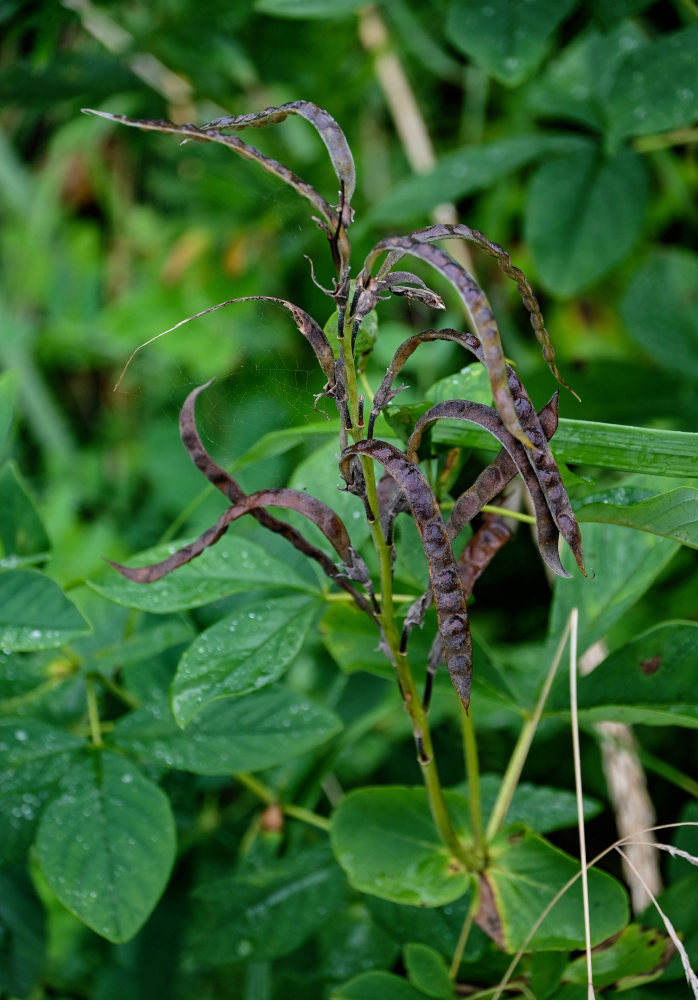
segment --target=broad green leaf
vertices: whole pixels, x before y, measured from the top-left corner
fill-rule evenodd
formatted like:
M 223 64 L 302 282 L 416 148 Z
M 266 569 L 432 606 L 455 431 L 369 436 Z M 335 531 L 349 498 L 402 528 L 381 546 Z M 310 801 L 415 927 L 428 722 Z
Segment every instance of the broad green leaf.
M 432 820 L 425 789 L 399 786 L 384 786 L 353 791 L 343 798 L 333 816 L 331 838 L 336 857 L 354 889 L 402 904 L 429 906 L 439 906 L 457 899 L 472 885 L 472 876 L 453 860 L 441 840 Z M 467 802 L 454 792 L 445 792 L 446 802 L 457 833 L 464 834 L 468 825 Z
M 457 48 L 483 66 L 499 81 L 513 87 L 531 74 L 541 61 L 548 47 L 550 36 L 577 4 L 577 0 L 528 0 L 524 3 L 512 3 L 507 0 L 487 0 L 486 4 L 478 0 L 455 0 L 450 7 L 446 25 L 447 35 Z
M 668 622 L 653 628 L 613 652 L 590 674 L 579 679 L 578 693 L 580 716 L 587 722 L 607 719 L 621 722 L 651 725 L 680 725 L 698 729 L 698 689 L 696 685 L 696 665 L 698 661 L 698 624 L 693 622 Z M 567 708 L 557 695 L 551 707 Z
M 124 759 L 111 753 L 92 751 L 73 764 L 69 775 L 64 776 L 59 796 L 47 806 L 40 821 L 36 845 L 38 860 L 49 885 L 66 907 L 97 933 L 116 943 L 130 940 L 146 920 L 165 888 L 175 858 L 175 827 L 168 800 L 161 790 Z
M 364 4 L 364 0 L 254 0 L 254 8 L 259 12 L 271 16 L 295 19 L 335 19 L 349 17 L 357 12 Z
M 580 870 L 579 862 L 532 832 L 521 828 L 513 827 L 503 832 L 490 847 L 490 863 L 484 875 L 492 896 L 483 895 L 480 915 L 494 931 L 505 951 L 510 953 L 522 946 L 535 922 L 563 885 Z M 581 879 L 575 883 L 552 908 L 532 937 L 530 947 L 540 949 L 569 949 L 583 947 L 584 929 Z M 628 905 L 625 892 L 621 885 L 605 873 L 593 868 L 589 873 L 589 891 L 592 946 L 623 930 L 628 918 Z
M 643 929 L 639 924 L 631 924 L 617 937 L 595 949 L 592 954 L 593 983 L 596 989 L 601 989 L 631 976 L 637 986 L 643 981 L 650 981 L 658 977 L 671 956 L 672 951 L 668 937 L 653 929 Z M 572 983 L 587 984 L 586 956 L 580 956 L 568 965 L 563 977 Z
M 698 299 L 695 294 L 698 278 L 698 255 L 688 250 L 673 248 L 655 251 L 644 266 L 637 272 L 621 304 L 621 315 L 631 337 L 650 357 L 664 368 L 685 377 L 698 378 Z
M 425 994 L 416 989 L 405 980 L 391 973 L 383 971 L 372 971 L 361 974 L 343 985 L 331 993 L 331 1000 L 424 1000 Z
M 285 563 L 271 556 L 260 545 L 235 535 L 234 527 L 214 545 L 207 549 L 198 557 L 161 580 L 152 583 L 140 584 L 123 578 L 115 572 L 100 583 L 90 582 L 90 586 L 109 599 L 117 603 L 153 613 L 168 613 L 200 606 L 220 599 L 231 594 L 256 589 L 283 588 L 306 591 L 311 589 L 308 583 L 298 576 Z M 191 539 L 186 539 L 161 545 L 142 553 L 132 560 L 133 565 L 140 566 L 163 560 Z
M 95 671 L 106 674 L 116 669 L 121 669 L 130 665 L 153 659 L 164 651 L 178 645 L 191 642 L 195 634 L 193 626 L 183 619 L 169 619 L 150 627 L 146 628 L 116 642 L 94 647 L 84 658 L 82 666 L 84 670 Z
M 328 651 L 344 672 L 351 673 L 362 670 L 393 679 L 395 675 L 393 667 L 382 651 L 378 649 L 379 636 L 374 623 L 369 617 L 353 605 L 331 601 L 324 612 L 318 626 L 319 632 Z M 410 637 L 409 649 L 415 663 L 417 675 L 421 678 L 423 671 L 422 666 L 426 664 L 433 637 L 426 629 L 414 630 Z
M 0 573 L 0 648 L 13 651 L 29 651 L 58 647 L 76 636 L 89 631 L 90 627 L 73 603 L 68 599 L 55 581 L 35 570 L 21 569 Z
M 677 477 L 698 478 L 698 433 L 681 432 L 568 419 L 562 417 L 557 431 L 551 442 L 551 447 L 556 458 L 567 464 L 575 465 L 579 464 L 630 472 Z M 492 436 L 483 431 L 465 427 L 455 428 L 444 426 L 447 422 L 443 420 L 434 428 L 432 440 L 445 444 L 497 451 L 498 444 Z
M 552 645 L 556 644 L 572 608 L 579 608 L 579 649 L 581 654 L 594 642 L 604 637 L 612 624 L 645 593 L 656 577 L 678 550 L 678 543 L 648 533 L 635 531 L 617 525 L 588 523 L 582 526 L 585 561 L 590 574 L 587 579 L 578 574 L 567 580 L 556 581 L 549 630 Z M 571 568 L 566 551 L 562 558 L 567 568 Z
M 220 621 L 202 633 L 184 654 L 178 666 L 171 688 L 172 708 L 176 721 L 184 728 L 204 706 L 218 699 L 247 694 L 273 683 L 282 675 L 298 653 L 321 602 L 310 596 L 277 597 L 250 605 Z
M 23 866 L 14 868 L 0 868 L 0 994 L 4 997 L 28 997 L 38 985 L 44 967 L 46 941 L 44 908 Z
M 577 810 L 575 793 L 565 789 L 533 784 L 529 782 L 520 782 L 517 786 L 504 821 L 508 825 L 520 823 L 541 834 L 577 825 Z M 492 774 L 482 774 L 481 779 L 481 794 L 483 815 L 486 821 L 492 811 L 502 780 L 500 776 Z M 585 819 L 590 819 L 601 812 L 603 807 L 599 801 L 584 795 L 583 804 Z M 467 797 L 467 786 L 463 786 L 463 794 Z
M 589 148 L 590 140 L 580 136 L 531 133 L 508 137 L 478 146 L 470 145 L 442 156 L 431 170 L 426 173 L 410 177 L 393 186 L 369 211 L 362 224 L 399 224 L 427 214 L 438 204 L 447 201 L 457 201 L 477 191 L 490 188 L 496 182 L 541 157 L 575 152 Z
M 51 545 L 33 500 L 14 461 L 8 461 L 0 471 L 0 508 L 2 515 L 0 522 L 0 542 L 2 553 L 0 560 L 0 568 L 18 566 L 27 561 L 35 562 L 47 557 Z
M 183 732 L 175 723 L 169 705 L 161 701 L 155 701 L 121 718 L 108 738 L 109 743 L 160 765 L 206 775 L 227 775 L 238 772 L 251 772 L 278 765 L 321 744 L 337 733 L 341 727 L 339 719 L 327 709 L 279 685 L 239 699 L 226 699 L 209 705 L 195 716 Z
M 0 455 L 4 451 L 12 424 L 14 413 L 18 381 L 18 372 L 14 370 L 8 370 L 0 374 Z
M 698 117 L 698 63 L 695 58 L 698 41 L 698 23 L 664 36 L 628 54 L 617 66 L 616 80 L 609 99 L 610 136 L 615 143 L 625 136 L 636 136 L 665 131 L 693 123 Z
M 698 549 L 698 488 L 680 487 L 662 494 L 646 497 L 630 503 L 623 503 L 624 489 L 610 490 L 604 494 L 585 499 L 582 505 L 575 510 L 579 522 L 589 521 L 619 524 L 660 535 Z
M 592 29 L 575 36 L 572 41 L 551 64 L 542 78 L 533 80 L 527 94 L 527 102 L 535 112 L 556 119 L 568 118 L 596 131 L 603 131 L 607 120 L 608 96 L 614 82 L 617 64 L 628 53 L 646 44 L 646 36 L 640 27 L 628 20 L 607 32 Z
M 607 157 L 599 150 L 594 149 L 556 158 L 544 163 L 532 178 L 527 197 L 525 220 L 526 239 L 530 244 L 541 284 L 559 298 L 568 298 L 591 286 L 627 256 L 642 231 L 647 191 L 647 176 L 641 157 L 630 149 L 621 149 L 614 157 Z
M 421 943 L 408 943 L 403 950 L 403 957 L 409 980 L 412 984 L 425 995 L 440 1000 L 452 1000 L 454 994 L 453 983 L 449 975 L 449 969 L 443 957 L 436 951 Z
M 220 878 L 195 890 L 195 898 L 201 902 L 201 914 L 197 920 L 197 950 L 208 963 L 225 964 L 235 961 L 266 961 L 292 952 L 328 921 L 345 898 L 346 886 L 342 873 L 325 843 L 299 853 L 272 860 L 227 878 Z
M 382 927 L 399 943 L 409 940 L 427 945 L 445 957 L 451 957 L 457 945 L 458 939 L 470 905 L 471 896 L 469 891 L 464 896 L 444 906 L 430 908 L 395 903 L 373 896 L 366 896 L 366 904 L 377 922 Z M 478 928 L 474 926 L 468 948 L 469 956 L 480 957 L 481 948 L 477 945 L 490 940 L 485 938 Z
M 321 957 L 320 974 L 331 982 L 342 982 L 370 968 L 390 968 L 399 954 L 399 947 L 388 933 L 373 920 L 371 913 L 362 902 L 355 902 L 335 914 L 319 931 L 319 945 Z

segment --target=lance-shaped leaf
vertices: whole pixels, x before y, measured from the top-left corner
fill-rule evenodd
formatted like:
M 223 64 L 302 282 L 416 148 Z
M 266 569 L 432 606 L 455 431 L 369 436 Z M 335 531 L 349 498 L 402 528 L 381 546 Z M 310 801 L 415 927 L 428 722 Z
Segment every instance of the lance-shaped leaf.
M 194 389 L 187 397 L 180 412 L 180 436 L 189 456 L 195 465 L 218 490 L 234 505 L 247 501 L 247 496 L 233 477 L 213 460 L 204 447 L 195 423 L 195 404 L 199 394 L 212 383 L 209 382 Z M 350 594 L 359 607 L 371 614 L 371 609 L 361 594 L 356 591 L 345 575 L 323 551 L 310 543 L 298 530 L 274 517 L 262 508 L 254 507 L 249 512 L 262 526 L 287 539 L 291 544 L 305 555 L 319 563 L 324 572 L 342 588 Z M 361 580 L 370 591 L 370 579 L 366 570 Z M 364 566 L 356 558 L 352 565 Z
M 342 560 L 344 572 L 352 578 L 359 580 L 369 591 L 371 585 L 367 567 L 353 548 L 345 526 L 337 514 L 321 501 L 303 492 L 287 488 L 280 488 L 259 491 L 244 498 L 224 512 L 213 527 L 204 532 L 198 539 L 184 546 L 161 562 L 143 567 L 126 567 L 110 561 L 111 565 L 126 578 L 139 583 L 148 583 L 156 581 L 195 558 L 221 538 L 232 522 L 253 511 L 267 506 L 278 507 L 295 511 L 314 523 L 330 542 Z
M 569 577 L 560 560 L 558 549 L 558 533 L 543 491 L 524 449 L 506 429 L 496 412 L 488 406 L 465 400 L 450 400 L 437 404 L 419 418 L 407 446 L 407 453 L 410 460 L 416 463 L 418 450 L 424 429 L 437 419 L 456 419 L 475 423 L 484 428 L 499 440 L 508 453 L 527 487 L 534 507 L 539 547 L 545 563 L 558 576 Z
M 453 683 L 466 709 L 469 704 L 472 668 L 472 646 L 465 598 L 448 536 L 437 501 L 427 481 L 417 466 L 402 452 L 391 444 L 377 440 L 364 440 L 344 450 L 340 459 L 340 472 L 347 484 L 349 490 L 353 491 L 353 461 L 356 456 L 366 455 L 378 461 L 402 488 L 409 503 L 418 529 L 427 560 L 439 627 L 442 636 L 447 667 Z
M 507 382 L 505 360 L 498 328 L 489 302 L 483 290 L 469 272 L 445 251 L 427 242 L 417 234 L 403 237 L 389 237 L 376 244 L 366 259 L 363 269 L 357 279 L 357 288 L 365 286 L 371 279 L 371 269 L 378 256 L 385 251 L 391 251 L 378 273 L 378 280 L 382 280 L 400 256 L 408 253 L 429 263 L 453 284 L 460 295 L 470 322 L 482 345 L 483 361 L 488 371 L 494 401 L 507 429 L 524 444 L 531 444 L 519 421 Z
M 182 136 L 186 139 L 201 142 L 214 142 L 224 145 L 245 158 L 256 162 L 265 170 L 281 179 L 308 200 L 325 221 L 322 227 L 328 234 L 339 225 L 339 217 L 329 204 L 313 187 L 282 164 L 234 135 L 225 135 L 211 126 L 202 128 L 190 123 L 177 125 L 166 120 L 148 119 L 133 119 L 127 116 L 89 109 L 82 109 L 84 113 L 97 116 L 146 131 L 153 131 Z

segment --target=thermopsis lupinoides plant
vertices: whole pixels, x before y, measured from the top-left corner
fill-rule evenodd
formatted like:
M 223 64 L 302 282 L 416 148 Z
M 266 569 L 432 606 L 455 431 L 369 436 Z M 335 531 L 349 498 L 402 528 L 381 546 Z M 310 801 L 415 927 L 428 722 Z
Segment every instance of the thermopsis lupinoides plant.
M 354 162 L 346 138 L 332 117 L 313 103 L 298 101 L 254 114 L 220 118 L 201 127 L 90 112 L 141 129 L 175 134 L 189 140 L 221 143 L 285 181 L 312 204 L 315 222 L 327 236 L 336 273 L 331 289 L 324 289 L 336 308 L 336 343 L 331 342 L 322 325 L 302 308 L 283 299 L 264 295 L 251 297 L 287 308 L 315 355 L 324 378 L 315 396 L 333 399 L 340 414 L 339 473 L 347 490 L 362 503 L 377 557 L 377 583 L 339 515 L 321 500 L 293 488 L 270 488 L 246 495 L 235 479 L 209 456 L 196 429 L 195 404 L 205 385 L 192 390 L 181 409 L 180 430 L 183 443 L 194 464 L 231 504 L 213 526 L 160 562 L 135 568 L 112 564 L 125 578 L 143 584 L 154 582 L 196 558 L 222 537 L 236 520 L 248 514 L 318 564 L 331 581 L 374 623 L 380 648 L 393 665 L 412 728 L 431 814 L 448 859 L 443 885 L 435 897 L 418 897 L 432 906 L 461 897 L 474 876 L 480 892 L 475 920 L 501 945 L 511 949 L 488 877 L 493 839 L 487 844 L 476 819 L 470 844 L 452 814 L 457 807 L 440 785 L 427 718 L 434 674 L 444 661 L 465 713 L 464 724 L 468 727 L 473 657 L 467 603 L 477 578 L 512 535 L 503 507 L 518 473 L 530 496 L 541 557 L 554 575 L 567 576 L 558 552 L 560 536 L 569 545 L 580 572 L 585 573 L 580 532 L 548 442 L 557 428 L 558 394 L 537 413 L 517 373 L 505 360 L 497 324 L 486 295 L 473 276 L 440 245 L 442 241 L 463 240 L 489 255 L 516 284 L 549 368 L 563 386 L 540 309 L 528 281 L 503 249 L 466 225 L 435 225 L 404 236 L 388 237 L 375 245 L 352 280 L 349 232 L 353 218 Z M 393 385 L 404 365 L 421 344 L 448 340 L 465 349 L 487 372 L 495 407 L 458 398 L 437 404 L 419 416 L 404 450 L 375 436 L 378 418 L 400 390 Z M 433 310 L 445 309 L 442 299 L 416 274 L 395 268 L 408 255 L 428 264 L 456 287 L 471 329 L 428 329 L 407 338 L 397 350 L 370 403 L 359 390 L 363 359 L 371 346 L 361 334 L 366 317 L 390 296 L 406 296 Z M 466 420 L 487 430 L 502 446 L 496 457 L 453 502 L 447 520 L 441 512 L 442 487 L 456 481 L 447 466 L 433 484 L 419 466 L 424 433 L 436 420 Z M 335 206 L 289 169 L 241 140 L 235 132 L 283 121 L 289 115 L 300 115 L 314 126 L 328 150 L 339 185 L 339 203 Z M 429 570 L 429 586 L 400 619 L 393 599 L 394 523 L 400 513 L 413 517 Z M 438 624 L 427 666 L 425 691 L 418 692 L 409 661 L 409 637 L 433 603 Z M 314 524 L 334 549 L 335 559 L 311 542 L 297 529 L 270 512 L 272 508 L 293 511 Z M 356 888 L 371 891 L 362 875 L 351 872 L 351 861 L 335 843 L 335 852 Z M 538 862 L 545 868 L 551 846 L 528 834 L 524 852 L 544 852 Z M 457 559 L 451 546 L 467 525 L 473 531 Z M 247 296 L 220 303 L 205 312 L 251 299 Z

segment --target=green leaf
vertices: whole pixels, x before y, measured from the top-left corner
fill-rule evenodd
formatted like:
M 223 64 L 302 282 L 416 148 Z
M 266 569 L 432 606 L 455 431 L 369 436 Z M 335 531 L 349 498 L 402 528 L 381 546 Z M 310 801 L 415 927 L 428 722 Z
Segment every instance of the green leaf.
M 0 455 L 6 447 L 13 421 L 18 382 L 18 372 L 14 370 L 8 370 L 0 374 Z
M 576 793 L 565 789 L 533 784 L 529 782 L 520 782 L 517 786 L 504 821 L 508 825 L 521 823 L 541 834 L 577 825 Z M 501 776 L 484 773 L 481 777 L 481 793 L 483 815 L 486 823 L 494 805 L 501 783 Z M 585 796 L 583 800 L 584 815 L 587 820 L 599 814 L 603 807 L 598 800 Z M 467 798 L 467 786 L 464 786 L 464 793 Z
M 621 315 L 631 337 L 649 356 L 664 368 L 685 377 L 698 378 L 698 298 L 695 293 L 698 282 L 698 255 L 688 250 L 674 248 L 655 251 L 644 266 L 637 272 L 621 304 Z
M 630 149 L 622 149 L 613 157 L 607 157 L 599 150 L 589 150 L 554 159 L 543 164 L 532 178 L 527 197 L 525 221 L 525 238 L 529 242 L 542 286 L 561 298 L 570 297 L 594 284 L 627 256 L 642 231 L 647 193 L 647 176 L 641 157 Z
M 238 772 L 251 772 L 279 765 L 322 744 L 341 729 L 341 722 L 332 712 L 279 685 L 239 699 L 227 699 L 209 705 L 192 720 L 184 732 L 178 728 L 167 703 L 156 701 L 121 718 L 107 738 L 109 743 L 160 765 L 206 775 L 227 775 Z
M 691 622 L 667 622 L 648 630 L 612 653 L 590 675 L 580 678 L 578 693 L 580 716 L 587 722 L 607 719 L 621 722 L 651 725 L 681 725 L 698 729 L 698 691 L 696 687 L 696 665 L 698 661 L 698 624 Z M 550 707 L 566 708 L 558 696 Z
M 651 534 L 629 530 L 621 526 L 588 523 L 582 529 L 585 558 L 590 575 L 587 579 L 577 575 L 568 580 L 556 582 L 550 619 L 549 633 L 552 645 L 556 644 L 573 607 L 579 608 L 579 649 L 581 653 L 594 642 L 604 637 L 613 623 L 642 596 L 679 548 L 677 543 Z M 571 568 L 570 558 L 565 551 L 562 563 Z
M 425 995 L 440 1000 L 452 1000 L 454 993 L 454 985 L 449 975 L 448 967 L 443 957 L 436 951 L 421 943 L 408 943 L 403 950 L 404 962 L 410 982 Z
M 344 672 L 351 673 L 362 670 L 384 677 L 395 678 L 394 669 L 382 651 L 378 647 L 379 636 L 374 622 L 354 605 L 332 602 L 327 607 L 318 625 L 318 630 L 329 653 Z M 426 663 L 433 638 L 426 629 L 414 631 L 410 639 L 410 650 L 414 655 L 415 663 Z
M 562 417 L 557 431 L 551 442 L 552 451 L 558 460 L 571 465 L 581 464 L 616 470 L 677 477 L 698 478 L 698 433 L 681 432 L 568 419 Z M 480 430 L 472 430 L 464 425 L 454 429 L 444 426 L 447 421 L 440 421 L 433 431 L 432 440 L 450 446 L 455 445 L 492 451 L 498 451 L 498 445 L 492 436 Z
M 509 86 L 517 85 L 534 71 L 545 55 L 551 35 L 577 4 L 577 0 L 529 0 L 525 3 L 512 3 L 507 0 L 490 0 L 485 4 L 477 0 L 456 0 L 450 7 L 445 30 L 453 44 L 462 52 L 484 66 L 496 79 Z
M 27 997 L 32 994 L 40 979 L 45 959 L 46 938 L 44 909 L 24 868 L 0 868 L 0 994 L 4 997 Z
M 373 896 L 366 897 L 366 903 L 378 924 L 386 930 L 399 943 L 409 940 L 427 945 L 446 957 L 451 957 L 456 947 L 462 927 L 470 905 L 471 895 L 468 890 L 465 895 L 445 906 L 434 908 L 398 904 Z M 481 950 L 475 942 L 479 938 L 481 942 L 485 940 L 478 928 L 474 926 L 468 949 L 470 955 L 480 956 Z
M 698 488 L 680 487 L 670 491 L 631 502 L 623 502 L 626 491 L 622 488 L 607 491 L 584 500 L 582 506 L 576 508 L 577 519 L 581 522 L 600 522 L 617 524 L 660 535 L 694 548 L 698 548 Z
M 399 954 L 399 947 L 388 933 L 375 923 L 370 912 L 363 903 L 355 902 L 337 913 L 320 929 L 319 942 L 321 956 L 320 975 L 331 982 L 342 982 L 370 968 L 390 968 Z
M 492 406 L 492 393 L 488 373 L 485 367 L 477 362 L 466 366 L 459 371 L 436 382 L 427 391 L 425 395 L 434 404 L 452 399 L 464 399 Z M 463 421 L 450 421 L 455 425 Z
M 256 589 L 282 588 L 309 591 L 311 586 L 291 570 L 287 564 L 271 556 L 259 545 L 241 537 L 228 533 L 200 556 L 163 579 L 152 583 L 141 584 L 130 581 L 115 573 L 100 583 L 90 582 L 90 586 L 109 599 L 117 603 L 153 613 L 168 613 L 200 606 L 220 599 L 231 594 Z M 132 561 L 134 566 L 142 566 L 162 560 L 187 543 L 190 539 L 176 541 L 161 545 L 142 553 Z
M 374 971 L 361 974 L 343 985 L 331 993 L 331 1000 L 424 1000 L 425 994 L 411 986 L 406 980 L 387 972 L 381 971 Z
M 333 816 L 331 838 L 336 857 L 354 888 L 398 903 L 427 906 L 439 906 L 461 897 L 472 883 L 472 876 L 454 863 L 435 828 L 424 789 L 399 786 L 384 786 L 353 791 L 343 798 Z M 446 803 L 457 832 L 462 833 L 468 829 L 467 802 L 455 792 L 445 792 Z
M 65 595 L 57 583 L 36 570 L 20 569 L 0 573 L 0 648 L 12 651 L 29 651 L 58 647 L 78 635 L 90 631 L 90 626 L 75 606 Z
M 84 739 L 29 717 L 4 719 L 0 723 L 0 866 L 20 858 L 32 843 L 39 816 L 44 805 L 55 793 L 59 781 L 71 767 L 76 755 L 84 749 Z
M 102 636 L 102 645 L 95 644 L 94 650 L 85 651 L 82 666 L 84 670 L 108 674 L 116 669 L 121 669 L 148 660 L 152 660 L 161 653 L 175 646 L 191 642 L 195 634 L 193 626 L 187 621 L 180 619 L 169 619 L 111 643 L 105 644 Z M 113 604 L 106 607 L 113 608 Z M 80 650 L 81 657 L 84 650 Z
M 47 557 L 51 544 L 32 498 L 15 462 L 9 460 L 0 471 L 0 509 L 4 513 L 0 522 L 0 543 L 2 547 L 2 558 L 0 558 L 0 568 L 12 568 L 30 561 L 36 562 Z
M 604 131 L 608 113 L 608 97 L 614 82 L 617 64 L 629 52 L 646 44 L 646 36 L 641 28 L 628 20 L 607 32 L 588 30 L 574 37 L 572 41 L 552 63 L 542 78 L 533 80 L 527 94 L 527 102 L 536 113 L 556 119 L 568 118 L 596 131 Z
M 404 223 L 427 214 L 438 204 L 448 201 L 456 202 L 477 191 L 489 189 L 500 179 L 505 177 L 541 157 L 574 152 L 589 148 L 590 140 L 580 136 L 533 133 L 508 137 L 478 146 L 469 145 L 441 157 L 432 169 L 423 174 L 412 176 L 398 183 L 371 207 L 361 226 Z
M 232 877 L 220 878 L 195 890 L 195 898 L 201 902 L 201 914 L 197 921 L 197 952 L 208 962 L 225 965 L 233 961 L 266 961 L 292 952 L 328 921 L 345 897 L 346 889 L 344 878 L 328 847 L 322 844 L 296 854 L 292 854 L 243 871 Z
M 263 603 L 256 603 L 226 617 L 202 633 L 184 654 L 178 666 L 171 688 L 172 707 L 176 722 L 185 727 L 201 709 L 217 699 L 246 694 L 273 683 L 281 676 L 296 656 L 321 603 L 315 598 L 307 596 L 270 598 Z
M 36 845 L 38 860 L 49 885 L 67 908 L 97 933 L 116 943 L 130 940 L 146 920 L 165 888 L 175 858 L 175 827 L 168 800 L 161 790 L 122 758 L 108 752 L 93 751 L 72 765 L 70 774 L 63 778 L 61 794 L 47 806 L 40 821 Z
M 691 124 L 698 118 L 698 65 L 695 54 L 698 43 L 698 23 L 664 36 L 628 54 L 618 65 L 615 84 L 609 98 L 609 135 L 613 143 L 625 137 L 661 132 Z
M 357 12 L 364 4 L 364 0 L 255 0 L 254 9 L 260 13 L 271 16 L 295 19 L 336 19 L 349 17 Z
M 546 907 L 566 882 L 580 870 L 579 862 L 529 830 L 517 831 L 516 827 L 507 829 L 490 847 L 490 863 L 484 875 L 491 892 L 491 898 L 482 895 L 480 917 L 496 930 L 501 945 L 507 953 L 514 952 L 524 944 L 532 927 Z M 530 947 L 537 949 L 567 949 L 583 947 L 584 927 L 581 879 L 575 883 L 553 907 L 531 939 Z M 592 868 L 589 872 L 589 889 L 592 945 L 598 944 L 622 929 L 628 921 L 628 907 L 626 895 L 621 885 L 604 872 Z
M 649 981 L 658 977 L 671 954 L 671 948 L 668 937 L 653 929 L 643 929 L 639 924 L 631 924 L 623 930 L 619 936 L 595 949 L 592 953 L 592 964 L 593 982 L 596 989 L 601 989 L 628 977 L 639 980 L 636 985 L 643 981 Z M 568 964 L 563 976 L 568 981 L 579 984 L 587 984 L 586 956 L 581 956 Z

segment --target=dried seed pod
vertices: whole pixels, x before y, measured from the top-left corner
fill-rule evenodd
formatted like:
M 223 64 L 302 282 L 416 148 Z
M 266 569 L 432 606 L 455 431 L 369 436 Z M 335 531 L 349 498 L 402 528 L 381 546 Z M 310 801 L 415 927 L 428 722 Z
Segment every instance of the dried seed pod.
M 401 487 L 410 505 L 420 536 L 427 560 L 440 632 L 442 636 L 447 666 L 453 683 L 466 709 L 469 703 L 472 669 L 472 647 L 465 599 L 450 543 L 436 498 L 419 468 L 402 452 L 391 444 L 377 440 L 364 440 L 344 450 L 340 459 L 340 472 L 349 485 L 352 477 L 352 462 L 356 456 L 366 455 L 378 461 Z
M 420 417 L 408 442 L 407 455 L 411 461 L 417 462 L 417 453 L 424 429 L 433 422 L 440 419 L 456 419 L 474 423 L 482 427 L 498 439 L 510 456 L 517 470 L 527 486 L 535 512 L 539 548 L 546 565 L 558 576 L 569 577 L 560 560 L 558 548 L 558 533 L 542 488 L 528 460 L 525 450 L 506 429 L 495 410 L 482 404 L 461 400 L 452 400 L 437 404 Z
M 186 140 L 194 140 L 200 142 L 212 142 L 224 145 L 245 158 L 256 162 L 266 171 L 278 177 L 307 199 L 324 220 L 322 227 L 329 235 L 340 223 L 340 216 L 315 189 L 283 164 L 265 155 L 259 150 L 234 135 L 224 135 L 213 127 L 199 127 L 190 123 L 176 125 L 166 120 L 144 119 L 133 119 L 127 116 L 89 109 L 82 109 L 84 113 L 94 115 L 145 131 L 153 131 L 182 136 Z
M 349 593 L 360 608 L 373 616 L 374 610 L 348 581 L 347 576 L 357 579 L 364 585 L 375 606 L 370 578 L 363 562 L 354 553 L 343 571 L 320 549 L 313 545 L 294 527 L 274 517 L 262 508 L 255 507 L 248 511 L 262 526 L 284 537 L 297 549 L 320 565 L 324 572 L 342 588 Z M 209 382 L 194 389 L 187 397 L 180 413 L 180 436 L 189 456 L 199 470 L 233 504 L 244 503 L 248 498 L 235 479 L 209 456 L 197 431 L 195 420 L 195 405 L 198 395 L 212 383 Z M 355 578 L 349 570 L 361 572 L 363 566 L 363 575 Z M 350 549 L 345 546 L 345 553 Z
M 362 581 L 369 578 L 367 569 L 353 548 L 344 524 L 334 511 L 319 500 L 301 491 L 285 488 L 258 491 L 244 497 L 223 513 L 214 526 L 209 529 L 193 542 L 183 547 L 161 562 L 144 567 L 135 568 L 125 567 L 113 562 L 109 563 L 125 577 L 136 582 L 147 583 L 156 581 L 195 558 L 221 538 L 232 522 L 245 515 L 269 506 L 293 510 L 307 518 L 316 525 L 332 545 L 344 563 L 343 570 L 346 574 Z
M 372 266 L 379 255 L 388 249 L 413 255 L 426 261 L 451 282 L 459 293 L 472 326 L 482 344 L 483 362 L 488 371 L 494 400 L 497 408 L 507 429 L 524 444 L 531 444 L 519 421 L 506 378 L 506 365 L 498 328 L 488 300 L 483 290 L 469 272 L 442 249 L 424 240 L 419 234 L 412 236 L 387 238 L 376 244 L 366 259 L 364 267 L 357 280 L 357 287 L 365 285 L 369 279 Z M 385 263 L 378 276 L 379 280 L 384 278 Z
M 461 239 L 476 246 L 489 256 L 495 259 L 503 273 L 516 283 L 523 303 L 529 314 L 531 324 L 542 349 L 543 356 L 556 380 L 564 387 L 571 390 L 560 374 L 555 364 L 555 353 L 536 297 L 524 273 L 512 263 L 510 256 L 501 246 L 488 240 L 482 233 L 461 224 L 452 225 L 438 224 L 423 229 L 411 234 L 411 238 L 429 241 L 445 239 Z

